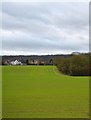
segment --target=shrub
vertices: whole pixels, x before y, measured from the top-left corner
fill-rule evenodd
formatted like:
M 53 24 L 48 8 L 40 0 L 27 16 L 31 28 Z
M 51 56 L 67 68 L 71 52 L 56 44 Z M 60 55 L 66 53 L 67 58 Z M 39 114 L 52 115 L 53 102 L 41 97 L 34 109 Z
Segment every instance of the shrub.
M 56 64 L 59 70 L 60 71 L 65 74 L 76 76 L 80 75 L 78 76 L 84 76 L 91 75 L 91 71 L 90 73 L 91 69 L 90 65 L 91 66 L 89 63 L 90 58 L 89 55 L 76 55 L 66 58 L 60 58 L 59 60 L 59 57 L 57 61 L 56 59 Z

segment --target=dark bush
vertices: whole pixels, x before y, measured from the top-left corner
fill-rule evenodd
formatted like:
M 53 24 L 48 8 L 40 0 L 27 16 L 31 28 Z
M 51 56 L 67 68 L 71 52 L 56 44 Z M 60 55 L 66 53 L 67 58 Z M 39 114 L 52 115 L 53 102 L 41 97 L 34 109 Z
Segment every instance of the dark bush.
M 60 71 L 65 74 L 71 75 L 74 76 L 87 76 L 91 75 L 91 69 L 90 65 L 91 67 L 89 60 L 90 62 L 90 58 L 91 58 L 89 55 L 76 55 L 66 58 L 59 58 L 55 60 L 56 62 L 56 64 L 59 70 Z

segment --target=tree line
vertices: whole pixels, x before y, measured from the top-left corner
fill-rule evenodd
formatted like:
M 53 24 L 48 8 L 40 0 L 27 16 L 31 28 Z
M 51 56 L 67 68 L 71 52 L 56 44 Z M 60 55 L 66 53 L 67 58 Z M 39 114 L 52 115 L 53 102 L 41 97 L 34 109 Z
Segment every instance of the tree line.
M 58 66 L 59 71 L 60 71 L 64 74 L 70 75 L 73 76 L 90 76 L 91 74 L 91 69 L 90 65 L 91 67 L 90 62 L 91 55 L 72 55 L 74 56 L 70 56 L 66 58 L 56 58 L 55 61 L 57 68 Z

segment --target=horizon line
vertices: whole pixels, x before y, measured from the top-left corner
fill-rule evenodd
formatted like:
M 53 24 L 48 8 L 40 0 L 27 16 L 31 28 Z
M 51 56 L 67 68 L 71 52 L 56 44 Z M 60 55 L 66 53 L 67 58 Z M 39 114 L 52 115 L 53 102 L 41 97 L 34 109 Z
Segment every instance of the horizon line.
M 43 56 L 50 55 L 48 56 L 53 55 L 71 55 L 73 53 L 77 53 L 84 54 L 91 53 L 91 52 L 74 52 L 70 53 L 62 53 L 58 54 L 60 53 L 56 54 L 26 54 L 28 55 L 22 54 L 18 54 L 20 55 L 14 54 L 10 54 L 0 55 L 1 56 Z

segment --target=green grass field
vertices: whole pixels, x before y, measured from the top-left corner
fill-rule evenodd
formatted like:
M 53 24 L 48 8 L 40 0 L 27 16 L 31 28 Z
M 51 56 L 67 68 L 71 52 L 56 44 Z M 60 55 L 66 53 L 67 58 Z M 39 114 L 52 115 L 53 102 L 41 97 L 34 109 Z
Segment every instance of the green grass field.
M 57 68 L 54 66 L 7 66 L 3 66 L 2 69 L 3 75 L 2 73 L 3 80 L 2 78 L 3 88 L 3 114 L 3 118 L 88 118 L 89 116 L 89 77 L 77 77 L 67 76 L 62 74 L 58 72 Z

